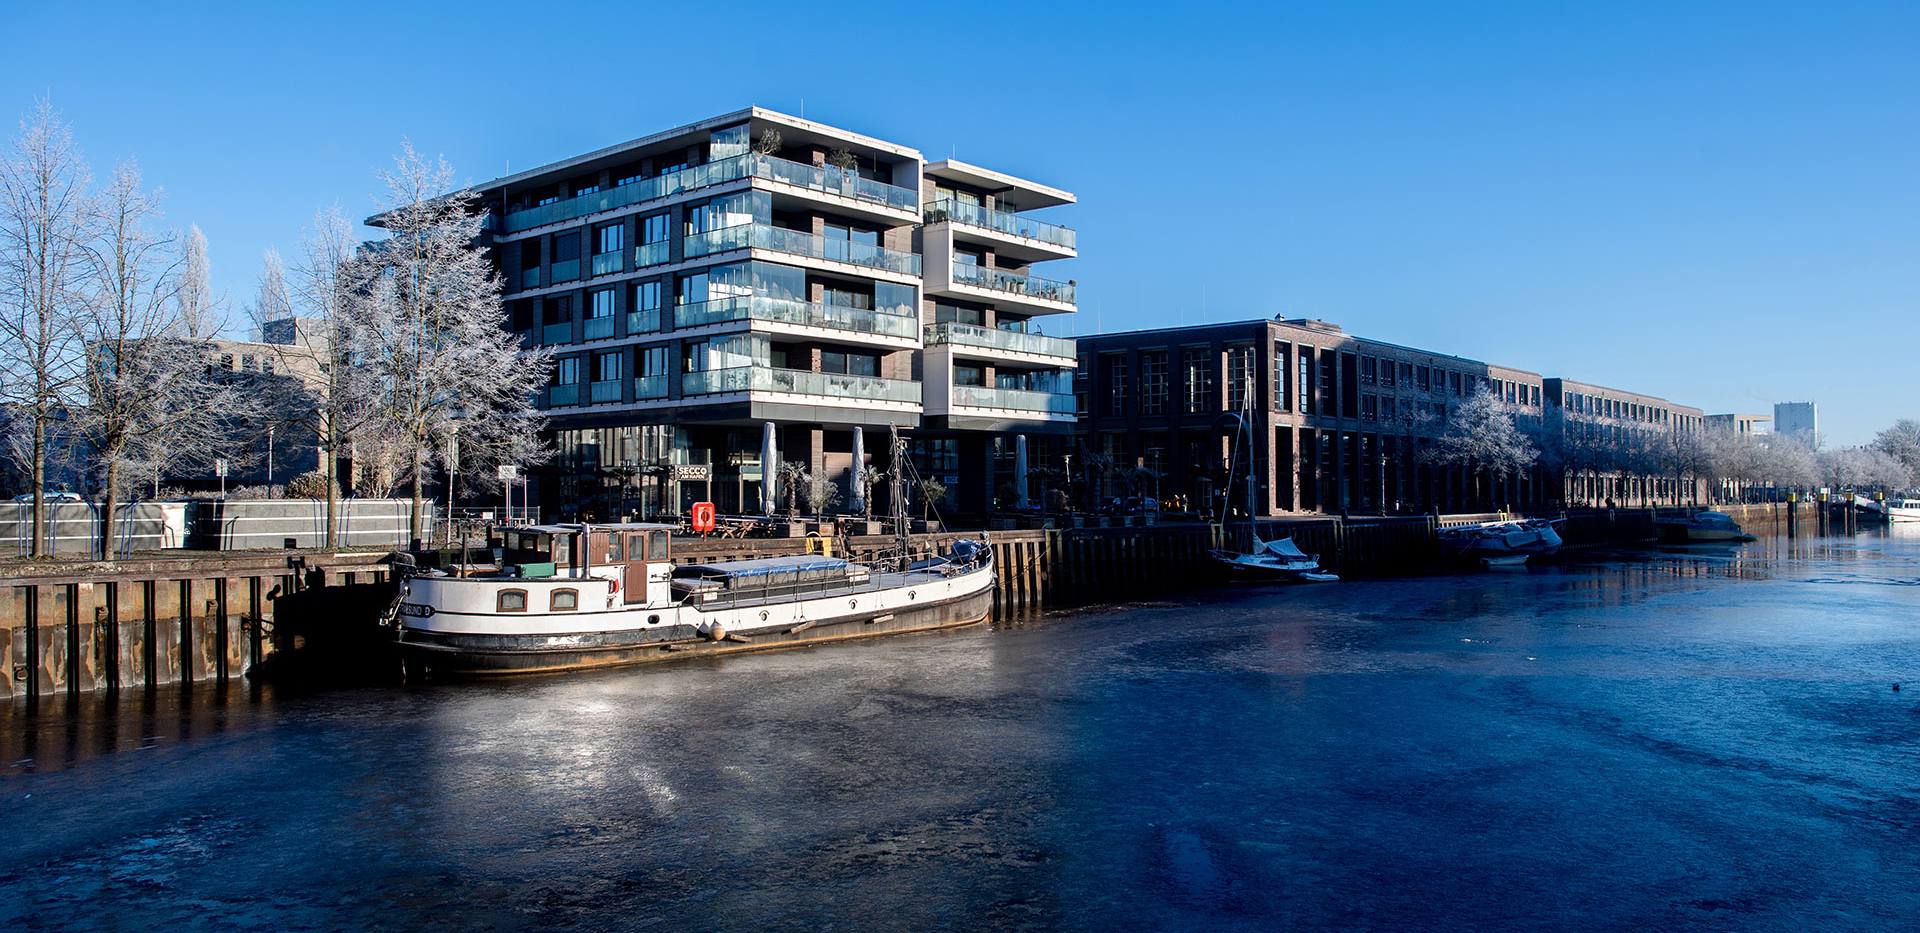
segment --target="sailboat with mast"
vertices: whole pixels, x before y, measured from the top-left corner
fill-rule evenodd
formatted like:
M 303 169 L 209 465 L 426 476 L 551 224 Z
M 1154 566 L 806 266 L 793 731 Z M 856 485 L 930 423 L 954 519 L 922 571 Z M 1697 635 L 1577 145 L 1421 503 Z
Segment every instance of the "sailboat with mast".
M 1230 579 L 1254 582 L 1284 582 L 1288 583 L 1337 582 L 1340 577 L 1321 568 L 1317 555 L 1304 552 L 1296 545 L 1291 536 L 1269 541 L 1260 536 L 1256 519 L 1253 445 L 1254 439 L 1250 406 L 1254 388 L 1249 384 L 1243 394 L 1243 406 L 1234 416 L 1237 421 L 1228 466 L 1228 488 L 1232 486 L 1242 459 L 1246 462 L 1245 489 L 1246 550 L 1224 548 L 1209 550 L 1209 557 Z M 1221 522 L 1224 529 L 1231 519 L 1226 505 L 1229 496 L 1221 498 Z

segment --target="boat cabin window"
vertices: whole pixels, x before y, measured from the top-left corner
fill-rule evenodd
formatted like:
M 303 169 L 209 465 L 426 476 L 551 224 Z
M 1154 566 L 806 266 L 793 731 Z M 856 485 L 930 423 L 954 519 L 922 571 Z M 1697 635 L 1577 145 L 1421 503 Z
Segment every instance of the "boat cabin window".
M 525 590 L 519 589 L 505 589 L 498 592 L 496 608 L 498 612 L 525 612 L 527 608 L 527 595 Z
M 623 536 L 619 534 L 608 534 L 607 559 L 610 562 L 624 561 Z
M 636 533 L 626 535 L 626 545 L 629 555 L 629 560 L 640 561 L 646 558 L 644 535 Z
M 575 611 L 578 606 L 578 594 L 576 589 L 557 589 L 552 591 L 550 599 L 550 611 Z
M 670 543 L 670 536 L 668 531 L 661 530 L 648 532 L 647 559 L 653 561 L 665 561 L 669 559 Z

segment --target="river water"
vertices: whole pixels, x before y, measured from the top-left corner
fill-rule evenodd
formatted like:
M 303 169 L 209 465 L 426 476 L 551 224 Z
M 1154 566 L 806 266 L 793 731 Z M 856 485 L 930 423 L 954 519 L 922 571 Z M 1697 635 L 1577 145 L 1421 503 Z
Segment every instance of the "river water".
M 263 689 L 176 691 L 29 712 L 0 706 L 0 928 L 332 928 L 977 929 L 1574 928 L 1911 929 L 1920 923 L 1920 539 L 1865 535 L 1852 539 L 1770 539 L 1736 549 L 1590 555 L 1548 569 L 1283 589 L 1229 590 L 936 635 L 584 676 L 295 695 Z

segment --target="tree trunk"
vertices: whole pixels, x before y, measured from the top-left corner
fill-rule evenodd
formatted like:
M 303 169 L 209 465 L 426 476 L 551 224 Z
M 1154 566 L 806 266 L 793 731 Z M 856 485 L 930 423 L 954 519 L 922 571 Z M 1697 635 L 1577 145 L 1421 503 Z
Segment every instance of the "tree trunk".
M 412 479 L 412 494 L 409 521 L 410 539 L 414 541 L 425 541 L 422 532 L 424 521 L 422 513 L 423 499 L 423 490 L 421 472 L 417 456 Z
M 340 504 L 340 497 L 336 488 L 340 482 L 340 458 L 333 454 L 340 448 L 332 426 L 332 419 L 328 419 L 326 430 L 326 444 L 321 451 L 321 474 L 326 482 L 326 529 L 321 534 L 321 546 L 331 551 L 340 544 L 334 542 L 334 523 L 338 518 L 338 508 Z
M 32 500 L 30 556 L 38 558 L 47 555 L 43 545 L 46 524 L 45 507 L 46 418 L 44 412 L 36 412 L 34 416 L 34 427 L 30 471 L 30 484 Z
M 118 454 L 110 454 L 106 459 L 104 485 L 102 499 L 102 528 L 100 542 L 100 559 L 111 560 L 115 558 L 115 515 L 119 477 Z

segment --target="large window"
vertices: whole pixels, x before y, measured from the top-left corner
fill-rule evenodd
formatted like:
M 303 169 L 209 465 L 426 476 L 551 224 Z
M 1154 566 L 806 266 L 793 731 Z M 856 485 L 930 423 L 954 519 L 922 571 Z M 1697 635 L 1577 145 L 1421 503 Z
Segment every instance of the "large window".
M 935 323 L 957 323 L 984 327 L 985 313 L 980 309 L 935 302 Z
M 625 228 L 623 221 L 598 226 L 594 231 L 595 241 L 595 255 L 616 254 L 623 248 Z
M 1302 346 L 1297 349 L 1298 365 L 1298 377 L 1295 383 L 1298 403 L 1298 409 L 1301 414 L 1310 414 L 1314 409 L 1313 399 L 1314 393 L 1314 384 L 1312 376 L 1312 369 L 1315 356 L 1315 347 Z
M 1285 342 L 1275 342 L 1273 353 L 1273 368 L 1272 377 L 1273 405 L 1275 410 L 1284 412 L 1290 410 L 1290 345 Z
M 576 356 L 555 357 L 553 367 L 550 373 L 550 385 L 559 386 L 574 385 L 580 382 L 580 358 Z
M 661 326 L 661 284 L 658 280 L 634 284 L 632 294 L 632 304 L 628 315 L 627 330 L 628 334 L 647 333 L 659 330 Z
M 820 354 L 821 363 L 820 372 L 875 377 L 879 376 L 879 357 L 873 354 L 853 353 L 823 349 Z
M 1183 352 L 1183 368 L 1185 376 L 1185 412 L 1196 413 L 1212 410 L 1215 405 L 1216 388 L 1213 355 L 1208 347 L 1186 348 Z
M 1228 347 L 1226 351 L 1227 371 L 1227 402 L 1229 410 L 1239 412 L 1247 407 L 1253 394 L 1254 371 L 1254 348 L 1250 345 Z
M 569 231 L 565 233 L 555 234 L 552 241 L 553 260 L 551 267 L 551 277 L 554 282 L 567 281 L 579 278 L 579 263 L 581 251 L 581 238 L 578 232 Z
M 985 371 L 981 367 L 962 365 L 954 365 L 953 370 L 954 386 L 985 386 Z
M 623 351 L 617 350 L 595 353 L 593 362 L 594 368 L 594 381 L 599 382 L 619 381 L 622 377 L 622 363 Z
M 1164 414 L 1168 396 L 1168 353 L 1164 351 L 1143 351 L 1141 355 L 1142 373 L 1141 412 L 1147 415 L 1157 415 Z
M 1127 385 L 1130 377 L 1127 360 L 1123 353 L 1102 354 L 1103 367 L 1106 373 L 1108 391 L 1107 396 L 1107 414 L 1114 416 L 1121 416 L 1125 415 Z

